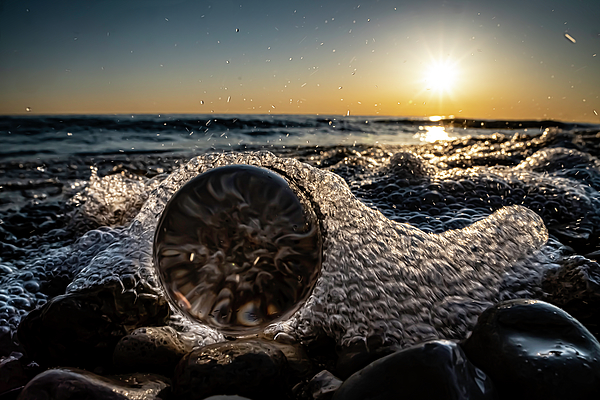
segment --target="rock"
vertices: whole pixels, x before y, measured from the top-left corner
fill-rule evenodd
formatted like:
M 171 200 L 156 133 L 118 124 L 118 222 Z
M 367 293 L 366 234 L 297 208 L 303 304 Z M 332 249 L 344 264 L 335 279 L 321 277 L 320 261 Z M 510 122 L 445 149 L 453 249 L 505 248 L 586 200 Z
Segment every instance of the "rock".
M 564 224 L 555 224 L 548 227 L 549 233 L 558 239 L 562 243 L 572 248 L 581 254 L 585 254 L 596 249 L 593 237 L 594 226 L 585 220 L 582 222 L 571 222 Z
M 320 334 L 308 340 L 303 341 L 304 348 L 315 369 L 314 373 L 323 370 L 336 371 L 336 363 L 338 358 L 337 349 L 337 345 L 334 339 L 323 334 Z
M 17 347 L 12 338 L 12 332 L 9 326 L 3 325 L 5 326 L 0 326 L 0 356 L 7 356 L 14 351 Z
M 289 368 L 290 378 L 299 380 L 307 377 L 314 373 L 314 366 L 305 349 L 301 344 L 295 343 L 284 343 L 276 341 L 268 342 L 268 344 L 281 351 L 285 356 Z
M 545 275 L 542 287 L 546 293 L 545 300 L 562 308 L 583 324 L 596 338 L 600 338 L 600 322 L 597 315 L 597 311 L 600 307 L 600 267 L 598 263 L 581 256 L 571 256 L 561 261 L 561 265 L 558 269 L 550 271 Z
M 396 152 L 390 159 L 389 166 L 389 173 L 398 179 L 407 179 L 411 182 L 413 182 L 427 179 L 430 176 L 435 173 L 435 168 L 420 156 L 412 152 L 404 151 Z
M 67 368 L 59 368 L 46 371 L 38 375 L 26 385 L 18 398 L 18 400 L 116 400 L 147 400 L 160 399 L 162 394 L 169 389 L 169 380 L 162 376 L 150 374 L 137 374 L 108 377 L 104 377 L 82 370 Z
M 600 250 L 596 250 L 585 255 L 585 257 L 589 259 L 598 262 L 596 261 L 600 260 Z
M 201 399 L 213 395 L 237 395 L 260 399 L 280 399 L 285 398 L 285 392 L 287 376 L 289 369 L 287 361 L 282 351 L 268 342 L 256 339 L 212 344 L 190 352 L 181 360 L 176 369 L 173 382 L 174 393 L 177 398 L 194 399 Z
M 331 400 L 335 392 L 341 386 L 343 382 L 327 370 L 323 370 L 316 374 L 312 379 L 302 386 L 297 390 L 298 385 L 293 389 L 297 394 L 296 399 L 317 400 Z
M 118 342 L 113 355 L 113 362 L 116 367 L 123 370 L 132 371 L 139 371 L 160 373 L 171 376 L 176 365 L 186 353 L 193 349 L 187 346 L 179 337 L 177 332 L 171 327 L 164 326 L 162 327 L 145 327 L 136 329 L 128 335 L 124 337 Z
M 68 366 L 86 367 L 92 369 L 100 365 L 108 365 L 112 363 L 112 355 L 117 342 L 130 331 L 140 326 L 151 325 L 164 325 L 169 312 L 168 305 L 163 297 L 123 290 L 119 283 L 89 290 L 57 296 L 42 307 L 31 312 L 23 319 L 18 329 L 18 337 L 30 358 L 42 364 Z
M 333 400 L 364 400 L 375 399 L 379 400 L 396 399 L 408 400 L 427 399 L 495 399 L 495 393 L 490 380 L 483 372 L 472 365 L 467 359 L 460 347 L 454 342 L 441 340 L 422 343 L 397 352 L 375 361 L 353 375 L 343 383 L 334 395 Z
M 30 379 L 25 370 L 21 361 L 22 354 L 17 352 L 13 352 L 9 356 L 0 358 L 0 395 L 8 391 L 25 385 Z
M 519 299 L 504 302 L 486 310 L 480 317 L 470 337 L 465 341 L 463 348 L 470 360 L 489 375 L 503 398 L 535 400 L 570 399 L 600 399 L 600 344 L 586 328 L 564 311 L 553 305 L 540 301 Z
M 375 361 L 386 356 L 401 350 L 400 346 L 396 344 L 384 345 L 379 346 L 375 345 L 367 346 L 363 340 L 341 349 L 338 352 L 339 355 L 336 366 L 336 372 L 338 376 L 344 379 L 349 377 L 353 374 Z

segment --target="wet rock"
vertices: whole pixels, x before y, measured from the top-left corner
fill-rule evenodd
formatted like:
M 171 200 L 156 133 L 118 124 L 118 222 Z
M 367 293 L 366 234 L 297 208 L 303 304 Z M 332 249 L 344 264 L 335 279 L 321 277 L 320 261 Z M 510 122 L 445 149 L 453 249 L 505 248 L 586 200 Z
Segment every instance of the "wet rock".
M 411 152 L 400 151 L 393 155 L 390 160 L 390 174 L 399 179 L 407 179 L 410 181 L 421 180 L 433 174 L 435 169 L 426 161 L 418 155 Z
M 343 379 L 350 377 L 351 375 L 365 367 L 371 363 L 379 359 L 401 350 L 400 346 L 396 344 L 386 345 L 372 345 L 368 347 L 365 342 L 361 341 L 341 349 L 338 352 L 339 356 L 337 361 L 336 372 Z
M 294 389 L 296 393 L 296 398 L 304 400 L 328 400 L 332 399 L 335 392 L 341 386 L 343 382 L 327 370 L 323 370 L 315 375 L 312 379 L 298 389 L 295 389 L 302 384 L 297 385 Z
M 0 242 L 0 254 L 8 259 L 14 258 L 18 258 L 23 256 L 27 253 L 24 250 L 14 245 L 8 243 Z
M 30 379 L 26 372 L 21 360 L 22 358 L 22 353 L 14 352 L 8 356 L 0 358 L 0 395 L 8 391 L 25 385 Z
M 18 329 L 18 337 L 30 358 L 46 366 L 61 365 L 93 368 L 100 365 L 109 365 L 112 361 L 112 355 L 117 342 L 130 331 L 140 326 L 155 325 L 164 325 L 169 311 L 166 301 L 163 297 L 132 291 L 123 291 L 119 282 L 99 288 L 62 295 L 54 298 L 43 306 L 29 313 L 23 320 Z
M 191 399 L 201 399 L 214 395 L 237 395 L 260 399 L 283 399 L 289 370 L 287 361 L 282 351 L 268 342 L 255 339 L 220 343 L 206 346 L 188 353 L 180 362 L 176 369 L 173 382 L 174 394 L 182 398 Z
M 571 247 L 576 251 L 582 254 L 588 253 L 596 249 L 597 241 L 593 239 L 598 235 L 594 233 L 596 228 L 591 223 L 584 219 L 584 221 L 551 225 L 548 227 L 549 233 L 558 239 L 562 243 Z
M 303 342 L 304 348 L 315 369 L 315 372 L 323 370 L 337 371 L 336 365 L 338 358 L 337 345 L 334 339 L 323 334 L 321 334 Z
M 596 261 L 600 260 L 600 250 L 598 250 L 589 253 L 584 256 L 587 258 Z
M 83 399 L 88 400 L 148 400 L 159 399 L 169 388 L 169 380 L 162 376 L 150 374 L 137 374 L 108 377 L 104 377 L 82 370 L 62 368 L 45 371 L 37 376 L 27 384 L 17 400 L 79 400 Z
M 586 328 L 564 311 L 550 304 L 540 301 L 518 299 L 501 303 L 485 311 L 481 316 L 471 335 L 463 345 L 464 351 L 472 362 L 490 376 L 502 398 L 535 400 L 570 399 L 600 399 L 600 345 Z
M 302 345 L 295 343 L 282 343 L 277 341 L 269 342 L 269 344 L 283 353 L 286 359 L 289 370 L 290 378 L 299 379 L 305 378 L 315 371 L 313 371 L 314 366 L 305 349 Z
M 485 374 L 470 363 L 461 349 L 456 343 L 443 340 L 438 340 L 424 343 L 402 350 L 375 361 L 353 375 L 342 384 L 333 397 L 334 400 L 363 400 L 376 399 L 381 400 L 402 398 L 403 400 L 430 399 L 494 399 L 494 390 L 490 380 Z
M 9 326 L 0 326 L 0 356 L 7 356 L 16 349 L 16 345 L 12 338 L 12 332 Z
M 600 267 L 598 263 L 581 256 L 570 256 L 561 261 L 561 265 L 558 269 L 550 271 L 546 274 L 542 287 L 547 294 L 545 300 L 562 308 L 583 324 L 596 338 L 600 338 L 600 323 L 597 312 L 600 307 Z
M 117 345 L 113 357 L 113 361 L 115 366 L 120 369 L 131 371 L 156 372 L 171 376 L 176 365 L 186 353 L 193 349 L 180 339 L 177 332 L 171 327 L 164 326 L 162 327 L 148 327 L 138 328 L 120 340 Z

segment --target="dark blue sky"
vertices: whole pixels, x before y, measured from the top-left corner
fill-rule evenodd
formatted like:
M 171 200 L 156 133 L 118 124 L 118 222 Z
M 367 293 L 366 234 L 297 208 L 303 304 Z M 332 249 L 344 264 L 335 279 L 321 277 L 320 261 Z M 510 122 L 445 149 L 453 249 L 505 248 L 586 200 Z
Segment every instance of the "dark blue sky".
M 35 113 L 301 113 L 423 116 L 452 114 L 480 118 L 545 118 L 598 122 L 600 83 L 600 1 L 373 1 L 352 3 L 347 1 L 253 1 L 39 1 L 3 0 L 0 12 L 0 114 L 24 113 L 28 106 Z

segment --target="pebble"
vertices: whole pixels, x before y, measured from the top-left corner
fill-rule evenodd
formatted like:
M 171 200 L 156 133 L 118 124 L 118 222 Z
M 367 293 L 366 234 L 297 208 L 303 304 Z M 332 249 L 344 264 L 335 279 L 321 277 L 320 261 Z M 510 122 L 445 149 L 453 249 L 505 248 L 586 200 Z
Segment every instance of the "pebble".
M 489 378 L 483 372 L 472 365 L 466 357 L 461 348 L 454 342 L 441 340 L 422 343 L 397 352 L 373 362 L 347 379 L 335 393 L 332 400 L 386 400 L 390 399 L 415 400 L 446 399 L 474 400 L 495 399 L 495 391 Z
M 164 394 L 169 390 L 169 379 L 158 375 L 137 373 L 130 375 L 125 375 L 110 377 L 103 377 L 86 371 L 73 368 L 59 368 L 46 371 L 38 375 L 26 385 L 19 396 L 18 400 L 117 400 L 155 400 L 162 399 Z
M 582 256 L 576 255 L 561 260 L 560 267 L 547 273 L 541 286 L 546 294 L 544 300 L 559 306 L 578 320 L 600 341 L 600 322 L 597 316 L 597 311 L 600 307 L 600 264 Z
M 500 303 L 486 310 L 480 317 L 470 337 L 465 341 L 463 348 L 469 359 L 492 379 L 502 398 L 536 400 L 583 399 L 600 399 L 600 344 L 584 326 L 563 310 L 546 302 L 531 300 L 518 299 Z
M 138 371 L 162 373 L 169 376 L 172 374 L 174 369 L 177 364 L 186 353 L 192 350 L 186 343 L 179 338 L 178 334 L 173 328 L 166 326 L 160 327 L 148 327 L 138 328 L 120 340 L 116 346 L 113 356 L 113 363 L 117 368 L 128 371 Z
M 297 398 L 304 400 L 331 400 L 337 389 L 341 386 L 343 382 L 327 370 L 323 370 L 318 373 L 300 389 Z
M 23 354 L 18 352 L 13 352 L 8 356 L 0 358 L 0 394 L 1 394 L 16 388 L 21 387 L 27 383 L 30 378 L 27 374 L 26 370 L 23 365 L 22 360 Z
M 255 339 L 249 339 L 215 344 L 206 346 L 193 351 L 184 356 L 177 367 L 173 381 L 173 390 L 176 398 L 195 399 L 203 399 L 209 396 L 218 395 L 238 395 L 258 399 L 280 399 L 284 398 L 289 368 L 286 358 L 282 351 L 267 341 Z
M 128 291 L 123 292 L 120 284 L 116 283 L 85 292 L 71 293 L 55 297 L 43 306 L 29 313 L 22 321 L 18 329 L 18 337 L 30 357 L 41 364 L 78 366 L 92 369 L 100 365 L 110 365 L 115 347 L 119 340 L 131 330 L 143 325 L 160 325 L 165 323 L 169 311 L 166 299 L 155 296 L 140 296 Z

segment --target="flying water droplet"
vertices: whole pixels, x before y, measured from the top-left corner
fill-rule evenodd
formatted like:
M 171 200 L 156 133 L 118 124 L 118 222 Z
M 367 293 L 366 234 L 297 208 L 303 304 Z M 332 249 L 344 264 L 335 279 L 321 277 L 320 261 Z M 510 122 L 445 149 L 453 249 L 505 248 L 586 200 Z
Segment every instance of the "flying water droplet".
M 565 33 L 564 35 L 566 39 L 573 43 L 576 43 L 576 39 L 568 33 Z

